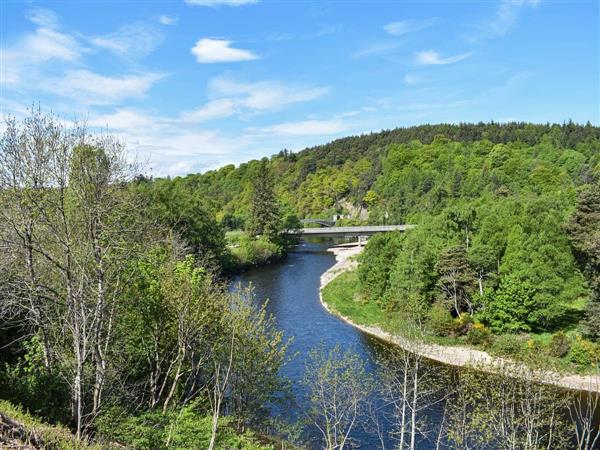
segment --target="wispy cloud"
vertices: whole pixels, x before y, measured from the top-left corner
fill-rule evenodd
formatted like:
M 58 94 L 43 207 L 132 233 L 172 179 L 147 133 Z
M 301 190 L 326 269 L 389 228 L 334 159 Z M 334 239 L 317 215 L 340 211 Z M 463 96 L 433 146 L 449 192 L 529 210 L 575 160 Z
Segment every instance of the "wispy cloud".
M 74 62 L 79 60 L 85 49 L 75 37 L 61 31 L 59 20 L 55 13 L 46 9 L 35 9 L 29 12 L 28 19 L 38 27 L 34 31 L 25 35 L 11 47 L 2 47 L 0 54 L 2 71 L 0 75 L 0 83 L 6 85 L 15 85 L 24 83 L 25 78 L 44 64 L 53 61 Z
M 394 50 L 401 46 L 401 42 L 391 41 L 389 42 L 384 42 L 372 44 L 366 46 L 362 48 L 355 52 L 352 56 L 355 58 L 362 58 L 375 55 L 384 54 Z
M 132 109 L 120 108 L 111 113 L 95 115 L 88 119 L 87 124 L 91 127 L 95 127 L 102 128 L 107 127 L 113 130 L 148 129 L 155 127 L 157 119 L 150 116 L 143 112 Z
M 465 53 L 449 57 L 443 58 L 437 52 L 430 50 L 426 51 L 421 51 L 416 54 L 416 59 L 417 63 L 424 65 L 443 65 L 455 63 L 470 57 L 472 53 Z
M 175 25 L 178 21 L 178 16 L 176 15 L 162 15 L 158 17 L 158 22 L 163 25 L 168 25 L 166 26 Z
M 201 107 L 191 111 L 183 112 L 180 116 L 182 120 L 190 122 L 203 122 L 215 119 L 228 117 L 234 115 L 238 110 L 238 109 L 235 99 L 226 98 L 210 101 Z
M 240 6 L 250 4 L 258 3 L 258 0 L 184 0 L 188 5 L 199 6 L 213 7 L 224 6 Z
M 191 50 L 192 54 L 194 54 L 198 62 L 203 64 L 210 63 L 235 62 L 242 61 L 255 60 L 259 58 L 256 54 L 249 50 L 235 48 L 231 47 L 232 41 L 223 39 L 218 39 L 204 38 L 197 41 L 195 45 Z
M 495 38 L 505 36 L 516 23 L 521 12 L 526 7 L 535 7 L 540 3 L 539 0 L 502 0 L 491 17 L 483 21 L 475 27 L 474 31 L 466 36 L 468 42 L 475 43 L 483 39 Z
M 237 81 L 226 77 L 218 77 L 209 81 L 209 90 L 213 95 L 226 97 L 235 99 L 236 104 L 241 107 L 259 111 L 274 110 L 278 109 L 286 105 L 313 100 L 322 96 L 329 92 L 329 88 L 325 87 L 312 87 L 288 85 L 279 82 L 271 81 L 250 82 L 250 83 Z
M 147 92 L 164 75 L 154 73 L 132 74 L 121 76 L 105 76 L 86 70 L 73 70 L 66 72 L 60 80 L 53 79 L 48 81 L 46 89 L 55 94 L 75 99 L 84 104 L 104 105 L 117 103 L 129 98 L 143 98 Z
M 131 24 L 120 27 L 117 31 L 106 35 L 92 37 L 89 39 L 92 44 L 96 46 L 107 50 L 117 55 L 130 58 L 132 57 L 139 58 L 147 55 L 153 51 L 164 39 L 164 34 L 151 25 L 141 22 Z
M 383 29 L 389 34 L 393 36 L 400 36 L 405 34 L 422 30 L 430 27 L 440 22 L 439 18 L 430 18 L 423 20 L 416 20 L 410 19 L 398 21 L 387 24 L 383 26 Z
M 208 95 L 213 99 L 196 109 L 180 113 L 180 119 L 186 122 L 203 122 L 238 115 L 256 114 L 279 110 L 288 105 L 311 101 L 324 95 L 330 90 L 325 87 L 319 87 L 288 85 L 276 81 L 242 82 L 226 77 L 216 77 L 208 81 Z
M 347 126 L 342 120 L 307 120 L 303 121 L 286 122 L 274 125 L 257 129 L 258 133 L 264 133 L 288 136 L 317 136 L 337 134 L 347 130 Z

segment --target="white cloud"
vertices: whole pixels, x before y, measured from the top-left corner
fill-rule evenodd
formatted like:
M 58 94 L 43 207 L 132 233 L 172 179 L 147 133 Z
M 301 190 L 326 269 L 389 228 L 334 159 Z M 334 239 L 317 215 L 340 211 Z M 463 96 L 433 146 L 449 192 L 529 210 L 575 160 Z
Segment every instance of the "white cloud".
M 469 42 L 475 43 L 483 39 L 501 37 L 505 36 L 515 24 L 523 7 L 535 7 L 540 3 L 539 0 L 503 0 L 499 4 L 492 17 L 484 21 L 476 27 L 475 31 L 466 37 Z
M 73 70 L 67 71 L 61 79 L 50 80 L 47 86 L 48 90 L 56 94 L 75 99 L 85 104 L 93 104 L 100 105 L 117 103 L 128 98 L 142 98 L 155 82 L 161 79 L 163 75 L 154 73 L 138 74 L 113 77 L 102 75 L 85 70 Z
M 191 50 L 199 63 L 209 63 L 232 62 L 254 60 L 258 59 L 257 55 L 251 51 L 243 49 L 231 48 L 232 41 L 221 39 L 204 38 L 199 40 Z
M 419 64 L 428 65 L 442 65 L 455 63 L 465 59 L 472 55 L 470 53 L 466 53 L 454 56 L 443 58 L 436 52 L 431 50 L 426 51 L 421 51 L 416 54 L 416 60 Z
M 434 25 L 440 21 L 436 18 L 431 18 L 423 20 L 413 20 L 409 19 L 390 23 L 383 26 L 383 29 L 389 34 L 395 36 L 400 36 L 408 33 L 413 32 L 419 31 L 430 27 Z
M 29 33 L 10 47 L 3 47 L 0 52 L 1 66 L 0 83 L 6 85 L 24 84 L 24 79 L 42 65 L 54 60 L 66 62 L 73 62 L 78 61 L 85 50 L 73 36 L 58 31 L 58 18 L 51 10 L 37 9 L 32 11 L 28 17 L 30 21 L 39 27 L 33 32 Z
M 130 109 L 117 109 L 114 113 L 104 114 L 92 116 L 87 122 L 90 127 L 107 128 L 120 131 L 138 129 L 148 129 L 154 127 L 157 120 L 141 112 Z
M 286 105 L 296 103 L 310 101 L 325 95 L 330 90 L 326 87 L 310 87 L 286 85 L 278 82 L 270 81 L 265 81 L 250 83 L 239 82 L 228 78 L 220 77 L 209 80 L 209 91 L 214 95 L 230 98 L 234 98 L 237 104 L 241 107 L 261 111 L 278 109 Z
M 242 82 L 225 77 L 216 77 L 208 81 L 208 95 L 213 99 L 195 110 L 182 112 L 179 117 L 186 122 L 202 122 L 232 116 L 238 114 L 243 115 L 261 113 L 278 110 L 287 105 L 310 101 L 318 98 L 329 92 L 329 87 L 319 87 L 287 85 L 274 81 Z
M 158 17 L 158 22 L 162 24 L 163 25 L 168 25 L 166 26 L 175 25 L 178 21 L 178 17 L 175 15 L 162 15 Z
M 140 22 L 138 22 L 120 27 L 117 31 L 103 36 L 98 36 L 90 38 L 90 42 L 96 46 L 107 50 L 118 55 L 130 58 L 135 57 L 139 58 L 147 55 L 153 51 L 164 39 L 164 35 L 158 30 L 151 26 Z
M 217 7 L 220 6 L 240 6 L 249 4 L 253 4 L 258 2 L 258 0 L 184 0 L 188 5 L 197 6 Z
M 229 117 L 237 112 L 236 102 L 232 99 L 224 98 L 209 102 L 197 109 L 192 111 L 184 112 L 180 115 L 181 119 L 185 121 L 196 122 L 202 122 L 214 119 Z
M 299 136 L 330 135 L 339 133 L 347 130 L 347 126 L 340 120 L 306 120 L 304 121 L 287 122 L 271 126 L 258 129 L 259 132 L 271 134 L 293 136 Z

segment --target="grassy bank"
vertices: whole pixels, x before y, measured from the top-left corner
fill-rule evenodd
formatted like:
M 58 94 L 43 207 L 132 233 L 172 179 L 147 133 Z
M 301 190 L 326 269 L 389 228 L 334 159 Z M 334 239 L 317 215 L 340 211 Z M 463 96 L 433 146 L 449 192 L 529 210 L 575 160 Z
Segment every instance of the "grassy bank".
M 561 333 L 552 335 L 548 333 L 492 334 L 479 323 L 469 323 L 470 332 L 459 336 L 439 336 L 428 332 L 424 336 L 427 343 L 449 346 L 460 346 L 484 351 L 494 356 L 504 357 L 523 362 L 533 362 L 549 369 L 585 375 L 597 373 L 598 349 L 594 344 L 584 340 L 574 332 Z M 394 311 L 388 312 L 384 311 L 374 302 L 365 301 L 361 294 L 357 270 L 342 273 L 322 288 L 322 300 L 337 313 L 349 319 L 358 325 L 373 326 L 393 335 L 402 336 L 404 325 L 400 314 Z M 448 325 L 450 327 L 468 326 L 456 320 Z
M 20 408 L 4 400 L 0 400 L 0 448 L 26 448 L 69 449 L 101 449 L 102 447 L 85 443 L 80 441 L 78 442 L 73 434 L 67 428 L 57 425 L 50 425 L 25 412 Z

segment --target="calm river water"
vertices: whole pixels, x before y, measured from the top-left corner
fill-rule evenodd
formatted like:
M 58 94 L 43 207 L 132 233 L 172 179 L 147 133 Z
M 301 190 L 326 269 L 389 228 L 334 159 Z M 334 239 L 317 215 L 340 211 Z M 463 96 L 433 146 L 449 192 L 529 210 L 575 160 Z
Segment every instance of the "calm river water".
M 325 250 L 335 243 L 331 240 L 326 242 L 303 242 L 281 263 L 251 270 L 237 277 L 236 281 L 246 285 L 252 282 L 258 302 L 268 299 L 267 310 L 275 317 L 278 327 L 289 337 L 294 337 L 289 353 L 298 355 L 283 368 L 283 375 L 292 380 L 299 410 L 303 407 L 303 392 L 300 382 L 303 376 L 305 360 L 310 350 L 323 344 L 327 349 L 339 345 L 344 349 L 351 348 L 361 356 L 366 362 L 369 371 L 374 372 L 375 368 L 374 361 L 381 350 L 382 343 L 343 322 L 326 311 L 319 302 L 319 290 L 320 276 L 335 263 L 335 257 Z M 356 430 L 353 436 L 360 449 L 380 448 L 379 441 L 376 435 L 368 430 Z M 440 417 L 440 411 L 432 410 L 427 415 L 432 418 Z M 316 432 L 312 437 L 315 441 L 315 448 L 319 448 L 318 442 L 319 436 Z M 426 449 L 435 447 L 422 442 L 419 448 Z M 391 448 L 391 441 L 388 435 L 386 447 Z

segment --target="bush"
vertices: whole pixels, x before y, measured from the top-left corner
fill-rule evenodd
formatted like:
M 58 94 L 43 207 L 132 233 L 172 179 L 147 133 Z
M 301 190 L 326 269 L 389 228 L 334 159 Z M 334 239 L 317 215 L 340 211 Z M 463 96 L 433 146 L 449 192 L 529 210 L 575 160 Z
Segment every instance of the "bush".
M 98 432 L 104 440 L 118 442 L 126 446 L 143 450 L 167 448 L 169 442 L 168 448 L 177 449 L 194 449 L 207 448 L 210 440 L 212 416 L 198 413 L 192 404 L 179 411 L 171 411 L 164 414 L 160 411 L 148 411 L 140 415 L 134 416 L 123 415 L 120 410 L 112 410 L 98 421 Z M 242 434 L 236 433 L 232 426 L 230 417 L 222 417 L 219 421 L 219 427 L 216 449 L 272 450 L 271 446 L 266 447 L 258 444 L 250 431 Z
M 436 335 L 443 336 L 450 336 L 454 334 L 455 327 L 455 323 L 448 309 L 439 304 L 434 304 L 428 314 L 427 322 L 429 327 Z
M 578 337 L 572 345 L 568 354 L 568 359 L 573 363 L 581 367 L 585 367 L 589 366 L 593 363 L 597 363 L 599 358 L 599 348 L 591 342 L 579 337 Z
M 521 353 L 523 349 L 523 340 L 519 336 L 512 334 L 505 334 L 497 337 L 494 341 L 491 348 L 492 352 L 498 355 L 503 356 L 513 356 L 517 355 Z
M 239 246 L 232 249 L 232 252 L 237 259 L 240 266 L 256 266 L 270 262 L 279 259 L 283 256 L 284 252 L 283 248 L 276 243 L 272 242 L 266 238 L 262 237 L 255 239 L 251 239 L 245 235 L 238 239 Z
M 569 339 L 564 332 L 560 331 L 552 336 L 549 346 L 547 351 L 549 355 L 554 357 L 561 358 L 567 355 L 571 348 L 571 344 Z
M 70 417 L 68 409 L 69 390 L 63 379 L 57 371 L 52 372 L 46 368 L 43 362 L 43 354 L 42 345 L 36 335 L 24 344 L 25 355 L 12 365 L 6 364 L 0 371 L 0 396 L 22 406 L 32 413 L 52 422 L 68 422 Z
M 471 315 L 467 313 L 463 313 L 460 317 L 455 318 L 453 321 L 453 334 L 456 336 L 462 336 L 468 334 L 472 330 L 473 326 L 473 319 Z
M 483 324 L 478 322 L 473 324 L 471 328 L 467 334 L 467 343 L 474 345 L 482 345 L 486 347 L 490 345 L 491 339 L 491 333 L 490 329 Z

